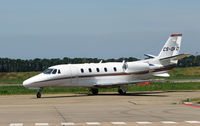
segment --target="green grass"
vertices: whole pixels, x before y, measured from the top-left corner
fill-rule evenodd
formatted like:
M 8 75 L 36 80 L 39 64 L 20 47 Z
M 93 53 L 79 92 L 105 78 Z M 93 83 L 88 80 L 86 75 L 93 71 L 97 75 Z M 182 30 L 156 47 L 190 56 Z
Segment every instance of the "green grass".
M 196 82 L 179 83 L 163 82 L 153 82 L 149 85 L 131 85 L 129 88 L 130 91 L 168 91 L 183 90 L 200 90 L 200 83 Z
M 22 94 L 36 94 L 37 92 L 37 90 L 31 90 L 24 88 L 26 87 L 20 86 L 1 86 L 0 89 L 0 95 L 13 95 L 17 94 L 15 95 Z M 86 93 L 88 92 L 87 90 L 89 89 L 79 88 L 45 88 L 42 93 L 47 94 L 65 93 Z
M 132 85 L 128 86 L 128 92 L 132 92 L 155 91 L 173 91 L 190 90 L 200 90 L 200 83 L 192 82 L 194 83 L 177 83 L 161 82 L 163 83 L 158 82 L 154 82 L 149 85 Z M 37 91 L 35 90 L 31 90 L 27 89 L 22 86 L 1 86 L 0 89 L 0 95 L 5 95 L 22 94 L 36 94 Z M 45 88 L 43 92 L 43 94 L 47 94 L 64 93 L 89 93 L 89 89 L 85 88 Z M 117 92 L 117 88 L 112 88 L 110 89 L 100 89 L 100 92 Z
M 23 83 L 23 81 L 35 75 L 41 73 L 39 72 L 8 72 L 10 73 L 1 72 L 0 75 L 0 84 L 18 84 Z
M 186 68 L 175 68 L 170 71 L 169 70 L 170 78 L 167 79 L 200 79 L 200 67 L 188 67 Z

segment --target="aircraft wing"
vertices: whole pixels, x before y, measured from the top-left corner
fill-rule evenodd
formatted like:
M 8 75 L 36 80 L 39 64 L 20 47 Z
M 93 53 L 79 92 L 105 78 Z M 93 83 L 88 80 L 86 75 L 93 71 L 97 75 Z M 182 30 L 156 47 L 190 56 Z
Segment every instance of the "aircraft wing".
M 121 82 L 112 82 L 114 83 L 104 82 L 106 83 L 102 82 L 94 84 L 95 87 L 105 87 L 103 88 L 108 87 L 114 87 L 128 85 L 132 84 L 136 84 L 140 83 L 149 82 L 149 80 L 137 80 L 133 81 Z

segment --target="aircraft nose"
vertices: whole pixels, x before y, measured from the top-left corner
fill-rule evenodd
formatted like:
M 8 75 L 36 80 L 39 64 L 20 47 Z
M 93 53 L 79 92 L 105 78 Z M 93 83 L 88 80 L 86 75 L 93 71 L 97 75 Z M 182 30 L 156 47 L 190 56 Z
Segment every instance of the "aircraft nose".
M 38 83 L 41 79 L 41 75 L 38 75 L 34 76 L 24 81 L 22 85 L 27 88 L 32 88 L 37 86 Z M 35 84 L 36 82 L 37 84 Z
M 24 81 L 23 84 L 24 87 L 28 87 L 29 84 L 30 86 L 31 82 L 28 80 L 30 79 L 28 79 Z

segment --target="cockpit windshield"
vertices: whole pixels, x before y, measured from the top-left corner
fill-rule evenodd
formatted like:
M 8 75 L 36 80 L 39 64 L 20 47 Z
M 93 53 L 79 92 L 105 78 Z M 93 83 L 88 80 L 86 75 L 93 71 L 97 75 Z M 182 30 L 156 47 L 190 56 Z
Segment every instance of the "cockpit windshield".
M 52 73 L 52 74 L 56 74 L 57 73 L 57 69 L 54 69 Z
M 61 74 L 61 70 L 59 69 L 51 69 L 49 68 L 45 70 L 42 72 L 45 74 Z
M 52 74 L 50 73 L 54 70 L 52 69 L 47 69 L 42 72 L 45 74 Z

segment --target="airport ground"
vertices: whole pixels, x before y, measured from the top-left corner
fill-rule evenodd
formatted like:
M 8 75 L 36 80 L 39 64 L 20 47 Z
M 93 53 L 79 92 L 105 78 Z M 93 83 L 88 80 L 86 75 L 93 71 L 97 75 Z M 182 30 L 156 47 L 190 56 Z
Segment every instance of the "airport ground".
M 197 106 L 187 106 L 182 104 L 182 100 L 188 97 L 193 98 L 200 98 L 200 88 L 199 84 L 200 80 L 200 67 L 192 67 L 190 68 L 177 68 L 169 72 L 173 76 L 166 82 L 158 78 L 158 82 L 151 84 L 151 86 L 142 86 L 138 87 L 133 85 L 128 91 L 133 92 L 123 96 L 118 95 L 118 93 L 112 91 L 108 93 L 104 91 L 99 93 L 101 94 L 96 96 L 86 94 L 86 90 L 79 89 L 72 91 L 68 89 L 47 89 L 44 93 L 41 99 L 36 99 L 35 95 L 32 94 L 36 91 L 27 90 L 15 83 L 21 83 L 26 79 L 38 73 L 37 72 L 15 73 L 1 73 L 0 83 L 1 88 L 0 103 L 0 126 L 32 126 L 39 125 L 43 126 L 47 125 L 52 126 L 82 125 L 117 126 L 141 126 L 145 125 L 156 126 L 200 126 L 200 108 Z M 27 95 L 14 95 L 16 94 L 29 94 Z M 80 92 L 85 93 L 85 94 L 76 94 Z M 59 94 L 50 94 L 52 93 L 61 93 Z M 169 82 L 173 82 L 173 84 L 167 83 Z M 159 90 L 165 90 L 163 91 L 157 91 Z M 67 91 L 67 94 L 63 93 Z M 150 91 L 152 92 L 145 92 Z
M 128 93 L 127 95 L 121 96 L 116 93 L 107 93 L 105 92 L 95 96 L 86 94 L 43 94 L 42 98 L 38 99 L 33 95 L 4 95 L 0 96 L 0 126 L 23 126 L 32 126 L 47 125 L 51 126 L 72 125 L 88 125 L 123 126 L 140 126 L 144 125 L 159 126 L 189 126 L 193 125 L 196 126 L 200 125 L 200 108 L 193 106 L 187 106 L 182 104 L 182 100 L 187 98 L 188 96 L 191 98 L 200 97 L 200 91 L 155 91 L 153 92 L 146 92 Z

